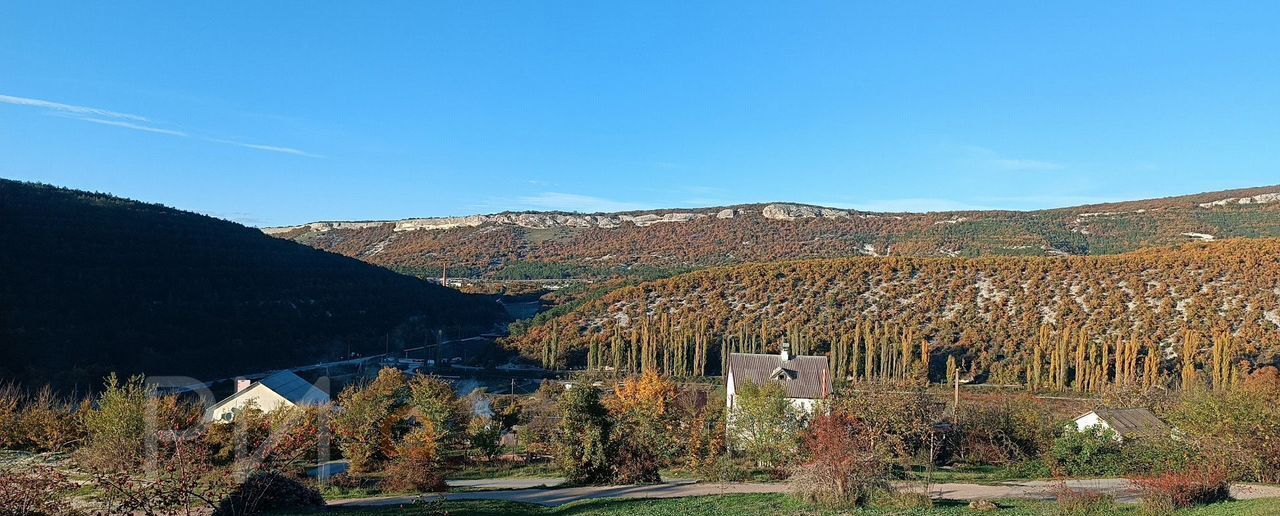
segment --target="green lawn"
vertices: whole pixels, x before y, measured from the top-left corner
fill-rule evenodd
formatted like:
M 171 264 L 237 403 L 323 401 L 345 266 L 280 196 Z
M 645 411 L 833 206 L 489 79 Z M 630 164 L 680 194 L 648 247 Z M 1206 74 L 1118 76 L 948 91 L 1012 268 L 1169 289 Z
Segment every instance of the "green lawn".
M 307 514 L 338 514 L 346 516 L 369 516 L 400 515 L 421 516 L 445 514 L 452 516 L 524 515 L 591 516 L 629 515 L 646 516 L 695 516 L 729 514 L 742 516 L 759 514 L 820 515 L 852 514 L 909 516 L 994 514 L 1008 516 L 1058 516 L 1054 503 L 1023 501 L 998 501 L 1000 509 L 987 513 L 979 513 L 969 510 L 966 503 L 945 501 L 936 503 L 932 509 L 902 510 L 861 509 L 854 511 L 832 511 L 817 509 L 786 495 L 776 494 L 744 494 L 666 499 L 611 499 L 589 500 L 552 508 L 520 503 L 489 501 L 451 501 L 419 507 L 333 510 Z M 1177 514 L 1188 516 L 1280 516 L 1280 500 L 1252 500 L 1227 502 L 1180 512 Z M 1114 508 L 1106 514 L 1139 516 L 1141 512 L 1138 506 L 1122 505 Z
M 506 478 L 555 477 L 560 477 L 562 473 L 554 464 L 542 462 L 532 463 L 516 463 L 516 464 L 500 462 L 493 465 L 485 464 L 471 465 L 458 470 L 449 472 L 447 479 L 456 480 Z

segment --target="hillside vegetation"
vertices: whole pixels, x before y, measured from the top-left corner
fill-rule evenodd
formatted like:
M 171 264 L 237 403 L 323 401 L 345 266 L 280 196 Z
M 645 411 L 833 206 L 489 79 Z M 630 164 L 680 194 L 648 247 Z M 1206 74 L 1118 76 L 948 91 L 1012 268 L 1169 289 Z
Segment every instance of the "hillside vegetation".
M 753 262 L 859 256 L 977 257 L 1116 254 L 1152 246 L 1174 245 L 1194 241 L 1235 238 L 1280 237 L 1280 187 L 1267 187 L 1029 212 L 1003 211 L 946 212 L 922 214 L 871 213 L 791 204 L 760 204 L 725 207 L 612 214 L 518 213 L 439 219 L 346 223 L 316 223 L 296 227 L 267 229 L 273 235 L 406 272 L 435 277 L 447 266 L 449 275 L 506 279 L 594 278 Z
M 1193 377 L 1221 381 L 1280 360 L 1280 239 L 1242 239 L 1145 250 L 1121 255 L 1089 257 L 861 258 L 795 261 L 714 268 L 618 289 L 510 339 L 527 356 L 557 365 L 659 369 L 679 374 L 715 374 L 724 351 L 774 351 L 781 340 L 789 340 L 800 352 L 825 353 L 836 348 L 837 363 L 854 362 L 842 371 L 860 378 L 906 376 L 914 367 L 941 381 L 953 365 L 968 369 L 977 379 L 1000 383 L 1036 382 L 1068 387 L 1099 373 L 1085 363 L 1106 362 L 1100 373 L 1108 378 L 1156 367 L 1147 382 L 1181 382 L 1189 354 Z M 1117 353 L 1123 353 L 1126 366 L 1110 365 Z M 1047 380 L 1061 368 L 1064 378 Z
M 0 351 L 0 381 L 15 380 L 34 385 L 50 381 L 63 388 L 97 386 L 107 372 L 194 376 L 205 380 L 288 365 L 312 363 L 351 351 L 369 352 L 406 342 L 419 344 L 438 328 L 451 334 L 490 327 L 505 316 L 493 299 L 469 296 L 351 259 L 264 235 L 260 231 L 215 218 L 105 195 L 0 179 Z

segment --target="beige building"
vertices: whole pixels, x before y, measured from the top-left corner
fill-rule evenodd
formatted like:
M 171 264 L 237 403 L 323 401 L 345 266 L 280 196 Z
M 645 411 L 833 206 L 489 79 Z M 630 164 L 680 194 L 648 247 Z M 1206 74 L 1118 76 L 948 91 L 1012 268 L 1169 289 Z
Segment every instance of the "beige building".
M 304 405 L 321 405 L 331 402 L 328 394 L 290 371 L 276 372 L 255 382 L 243 379 L 237 379 L 236 392 L 206 410 L 205 421 L 232 421 L 237 413 L 251 405 L 265 412 L 270 412 L 282 407 Z

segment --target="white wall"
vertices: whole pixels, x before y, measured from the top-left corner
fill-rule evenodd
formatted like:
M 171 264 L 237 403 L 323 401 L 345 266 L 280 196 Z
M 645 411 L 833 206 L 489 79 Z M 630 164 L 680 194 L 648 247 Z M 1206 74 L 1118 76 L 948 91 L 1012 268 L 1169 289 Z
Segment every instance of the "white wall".
M 1082 432 L 1089 430 L 1093 430 L 1108 431 L 1113 429 L 1106 421 L 1102 419 L 1093 411 L 1076 419 L 1074 422 L 1076 430 Z M 1117 431 L 1114 436 L 1115 440 L 1120 441 L 1122 438 Z
M 735 404 L 736 391 L 732 371 L 730 371 L 727 376 L 726 381 L 726 414 L 731 414 Z
M 251 403 L 255 404 L 257 408 L 265 412 L 270 412 L 284 406 L 294 406 L 291 402 L 281 396 L 274 391 L 261 384 L 257 384 L 237 394 L 235 399 L 230 402 L 217 407 L 206 414 L 206 419 L 215 421 L 230 420 L 230 414 L 242 409 Z
M 736 404 L 736 392 L 734 379 L 731 370 L 726 379 L 726 430 L 731 434 L 735 432 L 734 425 L 734 416 Z M 806 414 L 812 415 L 821 400 L 805 398 L 785 398 L 796 409 Z M 732 449 L 732 439 L 725 443 L 728 448 Z
M 787 398 L 788 401 L 797 409 L 809 414 L 813 414 L 818 400 L 807 398 Z
M 1077 431 L 1084 431 L 1091 428 L 1098 427 L 1104 430 L 1110 429 L 1110 426 L 1094 412 L 1091 412 L 1076 419 L 1075 423 Z
M 736 403 L 736 389 L 732 371 L 730 371 L 726 379 L 726 412 L 731 419 Z M 818 400 L 806 398 L 786 398 L 796 409 L 801 410 L 808 414 L 813 414 Z

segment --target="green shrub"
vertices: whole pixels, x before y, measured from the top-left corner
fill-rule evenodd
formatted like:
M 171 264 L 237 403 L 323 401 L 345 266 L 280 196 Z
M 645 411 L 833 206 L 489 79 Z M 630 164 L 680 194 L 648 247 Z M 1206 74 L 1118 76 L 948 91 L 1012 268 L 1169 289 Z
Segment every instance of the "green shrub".
M 612 425 L 606 409 L 601 403 L 599 390 L 588 385 L 578 385 L 564 393 L 560 400 L 561 418 L 556 435 L 556 459 L 570 484 L 598 484 L 610 482 L 614 476 L 609 454 Z
M 500 423 L 493 420 L 474 416 L 469 422 L 467 428 L 467 436 L 469 447 L 487 460 L 491 461 L 501 453 L 502 449 L 500 441 L 501 435 Z
M 965 400 L 965 408 L 960 414 L 954 454 L 956 459 L 973 464 L 989 464 L 998 465 L 1018 463 L 1040 457 L 1052 442 L 1056 428 L 1052 422 L 1050 412 L 1043 402 L 1027 394 L 1013 396 L 981 397 Z
M 1014 463 L 996 470 L 994 477 L 1009 479 L 1022 479 L 1047 478 L 1052 476 L 1052 470 L 1044 460 L 1039 458 L 1035 458 Z
M 1184 432 L 1186 440 L 1197 448 L 1204 458 L 1213 462 L 1231 465 L 1228 474 L 1235 479 L 1272 483 L 1280 482 L 1280 404 L 1275 403 L 1280 395 L 1280 389 L 1261 385 L 1246 389 L 1223 392 L 1213 391 L 1194 391 L 1186 394 L 1181 403 L 1170 415 L 1170 422 Z
M 1051 469 L 1055 472 L 1070 476 L 1104 476 L 1122 474 L 1122 449 L 1114 431 L 1095 428 L 1078 431 L 1073 428 L 1068 428 L 1051 445 L 1048 457 Z
M 712 467 L 706 469 L 704 480 L 724 482 L 744 482 L 752 479 L 753 475 L 753 467 L 729 456 L 721 456 L 713 463 Z
M 735 449 L 743 452 L 761 467 L 782 467 L 795 456 L 798 444 L 798 431 L 803 425 L 803 415 L 785 397 L 785 388 L 780 384 L 771 382 L 761 385 L 745 382 L 737 393 L 734 412 L 730 413 L 728 434 Z
M 1125 475 L 1153 475 L 1186 470 L 1199 456 L 1190 444 L 1163 436 L 1151 436 L 1125 440 L 1122 444 L 1122 465 Z
M 154 393 L 154 389 L 146 386 L 142 376 L 132 376 L 122 385 L 114 373 L 106 377 L 105 388 L 96 399 L 96 407 L 83 415 L 87 438 L 87 444 L 79 450 L 79 458 L 82 464 L 92 469 L 133 469 L 142 461 L 146 426 L 147 403 Z

